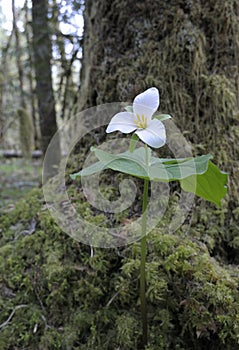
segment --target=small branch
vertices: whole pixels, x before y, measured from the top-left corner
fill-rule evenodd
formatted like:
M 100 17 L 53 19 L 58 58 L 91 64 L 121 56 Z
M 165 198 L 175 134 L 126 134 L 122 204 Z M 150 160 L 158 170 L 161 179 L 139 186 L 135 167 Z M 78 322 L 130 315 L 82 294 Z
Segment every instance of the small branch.
M 19 305 L 15 307 L 13 311 L 12 311 L 10 315 L 6 321 L 0 325 L 0 329 L 1 329 L 7 326 L 7 325 L 11 320 L 15 313 L 18 309 L 27 307 L 30 305 L 21 304 L 23 305 Z

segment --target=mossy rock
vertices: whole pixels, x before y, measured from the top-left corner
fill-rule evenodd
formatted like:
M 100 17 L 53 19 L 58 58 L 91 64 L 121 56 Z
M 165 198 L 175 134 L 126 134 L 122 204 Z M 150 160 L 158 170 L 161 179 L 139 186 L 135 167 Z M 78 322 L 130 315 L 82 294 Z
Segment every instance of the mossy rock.
M 0 254 L 1 295 L 0 302 L 3 311 L 0 316 L 1 334 L 0 346 L 4 350 L 15 348 L 44 349 L 139 349 L 141 339 L 141 325 L 139 301 L 139 282 L 140 244 L 136 243 L 117 249 L 93 249 L 72 239 L 59 229 L 53 220 L 44 204 L 44 199 L 40 190 L 33 190 L 28 196 L 18 203 L 10 213 L 1 213 L 1 226 L 2 232 Z M 238 267 L 231 265 L 224 265 L 210 255 L 211 248 L 203 237 L 186 235 L 182 230 L 172 234 L 160 234 L 160 227 L 154 229 L 148 236 L 147 277 L 148 284 L 147 289 L 149 328 L 149 349 L 236 349 L 238 345 L 239 322 Z M 30 232 L 29 227 L 34 218 L 36 222 L 34 230 Z M 82 202 L 83 210 L 89 210 L 89 206 Z M 168 225 L 167 217 L 160 225 Z M 97 214 L 92 212 L 97 223 Z M 68 190 L 74 193 L 74 186 Z M 194 225 L 194 233 L 199 229 Z

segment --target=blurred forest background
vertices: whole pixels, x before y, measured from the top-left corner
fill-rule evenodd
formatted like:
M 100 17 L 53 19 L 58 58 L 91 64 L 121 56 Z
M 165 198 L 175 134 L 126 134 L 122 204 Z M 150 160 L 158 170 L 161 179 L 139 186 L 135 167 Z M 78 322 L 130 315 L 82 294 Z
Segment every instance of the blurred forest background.
M 22 7 L 17 7 L 14 0 L 12 4 L 12 15 L 9 11 L 9 1 L 6 7 L 8 11 L 1 14 L 1 114 L 0 124 L 1 128 L 1 144 L 3 149 L 21 150 L 25 153 L 24 141 L 19 129 L 23 128 L 24 121 L 21 112 L 19 116 L 19 109 L 23 109 L 29 115 L 31 132 L 29 143 L 31 150 L 41 149 L 41 131 L 44 135 L 49 132 L 50 122 L 54 123 L 50 113 L 55 113 L 59 120 L 68 119 L 76 103 L 79 86 L 79 80 L 80 60 L 82 56 L 82 49 L 80 44 L 82 39 L 83 29 L 82 4 L 78 1 L 59 1 L 55 0 L 48 4 L 43 1 L 25 1 Z M 43 117 L 42 106 L 38 110 L 38 100 L 48 95 L 48 99 L 44 103 L 44 108 L 49 111 L 49 106 L 53 105 L 50 109 L 49 115 Z M 48 127 L 45 132 L 40 128 L 44 118 L 48 118 Z M 6 16 L 7 14 L 12 16 L 12 26 Z M 54 91 L 54 97 L 51 96 Z
M 60 126 L 75 112 L 79 93 L 80 70 L 82 53 L 81 43 L 83 31 L 83 7 L 81 1 L 55 1 L 47 3 L 43 1 L 29 1 L 17 0 L 3 2 L 0 8 L 1 34 L 0 103 L 0 155 L 6 166 L 2 168 L 2 175 L 3 197 L 7 200 L 10 195 L 18 197 L 22 191 L 26 191 L 37 183 L 41 169 L 41 162 L 35 159 L 42 159 L 50 140 Z M 22 168 L 22 162 L 17 160 L 20 156 L 27 160 L 33 158 L 34 164 L 27 162 Z M 59 155 L 55 154 L 55 162 L 58 163 Z M 6 182 L 6 175 L 9 180 L 9 173 L 12 173 L 10 180 Z M 22 179 L 18 178 L 22 172 Z
M 158 227 L 154 229 L 148 240 L 147 273 L 147 291 L 149 322 L 149 343 L 147 350 L 167 350 L 239 349 L 239 195 L 238 186 L 239 164 L 239 0 L 153 0 L 25 0 L 21 4 L 16 0 L 11 0 L 12 25 L 6 28 L 6 15 L 0 5 L 0 61 L 0 272 L 0 349 L 43 349 L 119 350 L 141 349 L 141 333 L 138 291 L 140 252 L 138 243 L 118 249 L 94 249 L 75 241 L 62 232 L 51 217 L 46 207 L 40 184 L 42 160 L 50 140 L 58 128 L 73 115 L 86 108 L 108 102 L 129 101 L 148 87 L 157 86 L 161 95 L 160 111 L 173 115 L 175 122 L 191 145 L 194 155 L 212 153 L 216 164 L 229 173 L 229 189 L 220 209 L 197 198 L 189 220 L 174 234 L 165 233 L 180 196 L 177 188 L 171 187 L 172 196 L 167 213 Z M 79 170 L 92 143 L 92 135 L 88 135 L 76 149 L 69 161 L 66 176 L 66 185 L 69 196 L 82 216 L 89 221 L 100 225 L 107 220 L 103 213 L 95 212 L 76 185 L 70 179 L 69 174 Z M 131 212 L 126 211 L 112 219 L 118 225 L 130 219 Z M 110 180 L 104 193 L 112 199 L 118 192 Z M 64 137 L 60 142 L 54 160 L 57 164 L 64 149 Z M 93 141 L 101 142 L 105 136 L 99 129 Z

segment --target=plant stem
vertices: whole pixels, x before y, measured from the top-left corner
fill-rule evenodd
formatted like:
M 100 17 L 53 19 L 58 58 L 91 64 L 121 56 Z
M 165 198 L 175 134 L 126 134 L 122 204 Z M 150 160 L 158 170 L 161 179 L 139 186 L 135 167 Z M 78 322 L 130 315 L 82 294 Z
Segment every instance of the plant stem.
M 147 219 L 147 215 L 146 211 L 148 199 L 148 188 L 149 182 L 148 180 L 144 180 L 144 190 L 143 199 L 142 212 L 143 210 L 142 217 L 142 228 L 141 249 L 141 261 L 140 282 L 140 290 L 141 312 L 142 321 L 143 341 L 143 349 L 147 344 L 147 316 L 146 295 L 146 268 L 145 270 L 146 264 L 146 253 L 147 249 L 146 244 L 146 235 Z

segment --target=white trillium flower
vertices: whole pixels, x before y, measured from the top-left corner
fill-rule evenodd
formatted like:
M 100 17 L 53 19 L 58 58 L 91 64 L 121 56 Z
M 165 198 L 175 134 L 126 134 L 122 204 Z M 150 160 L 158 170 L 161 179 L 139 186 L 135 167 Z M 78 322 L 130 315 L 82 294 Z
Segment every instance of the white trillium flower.
M 143 142 L 147 144 L 151 147 L 158 148 L 163 146 L 166 142 L 166 133 L 165 128 L 162 122 L 157 119 L 152 119 L 153 114 L 157 111 L 159 104 L 159 93 L 157 88 L 153 87 L 148 89 L 142 93 L 136 96 L 133 102 L 133 112 L 121 112 L 116 114 L 111 120 L 106 130 L 107 133 L 110 133 L 114 131 L 120 131 L 123 133 L 130 133 L 134 131 Z

